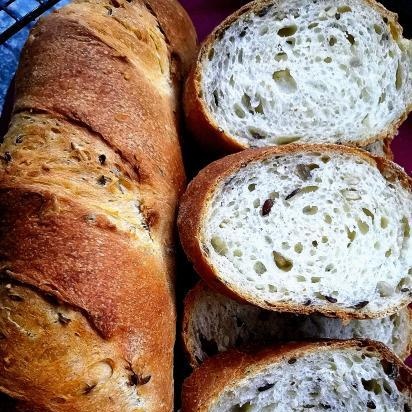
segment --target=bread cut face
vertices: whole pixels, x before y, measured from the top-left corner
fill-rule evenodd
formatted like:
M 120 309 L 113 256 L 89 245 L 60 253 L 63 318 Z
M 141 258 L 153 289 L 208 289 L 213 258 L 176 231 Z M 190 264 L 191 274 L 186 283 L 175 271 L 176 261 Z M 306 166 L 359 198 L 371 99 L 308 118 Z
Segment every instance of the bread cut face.
M 409 355 L 411 339 L 411 310 L 405 307 L 400 312 L 381 319 L 351 320 L 347 322 L 318 315 L 299 315 L 267 311 L 252 305 L 242 304 L 210 289 L 201 281 L 195 288 L 191 290 L 185 300 L 183 331 L 183 339 L 192 365 L 197 366 L 209 357 L 235 347 L 318 338 L 345 339 L 358 338 L 367 338 L 382 342 L 392 350 L 403 360 Z
M 281 149 L 249 150 L 225 158 L 208 166 L 191 183 L 181 206 L 179 221 L 182 244 L 199 274 L 214 287 L 264 308 L 283 311 L 319 312 L 340 317 L 368 318 L 389 315 L 411 301 L 412 247 L 410 232 L 412 221 L 412 197 L 409 178 L 393 163 L 380 158 L 374 158 L 361 151 L 338 146 L 294 145 Z
M 183 411 L 234 412 L 299 412 L 308 410 L 319 411 L 329 410 L 337 412 L 362 412 L 366 411 L 399 412 L 410 411 L 412 406 L 411 389 L 411 370 L 399 363 L 382 347 L 369 342 L 369 346 L 356 341 L 338 342 L 292 345 L 255 355 L 235 351 L 207 362 L 195 371 L 193 375 L 185 382 L 183 399 L 184 403 Z
M 207 117 L 213 125 L 242 148 L 284 144 L 292 142 L 305 143 L 343 143 L 363 146 L 381 137 L 394 135 L 396 126 L 410 109 L 412 102 L 412 42 L 402 38 L 402 30 L 396 21 L 396 16 L 371 0 L 271 0 L 251 3 L 220 26 L 205 44 L 198 62 L 197 74 L 200 99 Z

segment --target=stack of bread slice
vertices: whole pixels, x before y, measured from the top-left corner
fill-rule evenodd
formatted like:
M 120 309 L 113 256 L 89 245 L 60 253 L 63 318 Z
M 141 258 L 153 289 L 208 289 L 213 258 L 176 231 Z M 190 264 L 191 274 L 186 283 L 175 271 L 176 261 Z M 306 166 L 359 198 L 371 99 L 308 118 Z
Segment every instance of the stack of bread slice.
M 391 160 L 390 142 L 412 107 L 412 42 L 403 38 L 395 15 L 371 0 L 273 0 L 251 2 L 221 24 L 204 43 L 188 81 L 185 96 L 185 109 L 188 126 L 204 147 L 227 155 L 205 167 L 190 184 L 180 206 L 178 225 L 182 247 L 203 281 L 186 297 L 183 330 L 183 339 L 195 372 L 186 380 L 183 391 L 183 411 L 251 412 L 323 410 L 344 411 L 412 411 L 412 371 L 401 362 L 411 350 L 411 316 L 408 306 L 412 301 L 412 179 Z M 257 345 L 270 345 L 258 350 Z

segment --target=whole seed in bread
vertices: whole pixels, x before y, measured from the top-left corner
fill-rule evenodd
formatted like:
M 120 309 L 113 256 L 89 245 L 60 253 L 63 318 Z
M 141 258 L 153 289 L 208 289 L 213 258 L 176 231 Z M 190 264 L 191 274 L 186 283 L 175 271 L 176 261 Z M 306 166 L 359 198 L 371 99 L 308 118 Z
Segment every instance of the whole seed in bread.
M 381 319 L 356 320 L 344 321 L 318 315 L 298 315 L 268 311 L 252 305 L 242 304 L 225 296 L 211 290 L 202 281 L 197 286 L 189 292 L 185 299 L 183 325 L 183 341 L 192 366 L 196 367 L 209 357 L 235 347 L 319 338 L 343 339 L 360 338 L 367 338 L 382 342 L 397 354 L 401 359 L 405 359 L 410 353 L 412 333 L 412 310 L 404 307 L 400 312 Z
M 412 42 L 402 37 L 402 29 L 397 22 L 397 16 L 372 0 L 260 0 L 248 4 L 221 24 L 209 37 L 203 45 L 195 67 L 187 82 L 185 102 L 185 110 L 188 123 L 195 136 L 211 147 L 231 152 L 246 148 L 291 143 L 338 143 L 361 146 L 395 135 L 398 127 L 412 107 Z
M 412 370 L 407 367 L 383 345 L 372 341 L 361 341 L 354 340 L 305 343 L 296 343 L 264 350 L 259 353 L 234 350 L 209 359 L 192 374 L 184 383 L 182 412 L 300 412 L 308 410 L 318 411 L 351 412 L 379 411 L 384 412 L 406 412 L 412 409 Z
M 244 300 L 270 310 L 306 313 L 320 312 L 324 314 L 344 318 L 371 318 L 388 316 L 411 302 L 412 252 L 410 229 L 412 218 L 411 180 L 396 164 L 382 158 L 374 158 L 366 152 L 347 147 L 330 145 L 292 145 L 282 148 L 253 149 L 228 156 L 209 165 L 190 183 L 180 206 L 178 225 L 183 248 L 197 271 L 211 286 L 229 296 Z
M 175 338 L 174 272 L 174 231 L 176 205 L 186 183 L 178 135 L 179 95 L 182 81 L 194 57 L 196 39 L 192 23 L 180 5 L 173 0 L 78 0 L 42 19 L 29 36 L 16 77 L 16 98 L 10 128 L 0 145 L 0 391 L 16 400 L 16 411 L 45 412 L 164 412 L 173 410 L 173 353 Z

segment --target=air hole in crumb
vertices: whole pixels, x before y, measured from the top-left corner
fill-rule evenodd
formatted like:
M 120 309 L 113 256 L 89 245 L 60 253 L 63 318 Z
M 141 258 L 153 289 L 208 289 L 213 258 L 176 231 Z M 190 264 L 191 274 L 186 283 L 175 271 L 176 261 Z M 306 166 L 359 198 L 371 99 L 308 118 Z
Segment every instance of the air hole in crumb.
M 242 108 L 237 104 L 235 104 L 234 109 L 235 113 L 238 117 L 242 119 L 245 118 L 246 114 Z
M 380 25 L 376 24 L 375 23 L 373 27 L 375 32 L 379 35 L 381 35 L 383 31 L 382 27 Z
M 321 279 L 320 277 L 311 277 L 311 283 L 318 283 L 322 280 Z
M 297 84 L 295 80 L 291 74 L 289 69 L 284 69 L 286 70 L 280 70 L 273 73 L 272 77 L 275 82 L 279 88 L 283 91 L 287 93 L 292 93 L 297 90 Z
M 405 215 L 401 220 L 401 225 L 403 229 L 403 234 L 405 238 L 409 238 L 410 236 L 410 226 L 408 218 Z
M 332 58 L 330 57 L 328 57 L 324 59 L 324 62 L 329 64 L 330 63 L 332 62 Z
M 277 34 L 281 37 L 289 37 L 296 33 L 297 30 L 297 26 L 293 24 L 293 25 L 286 26 L 280 29 Z
M 293 265 L 293 262 L 290 260 L 286 258 L 281 254 L 275 251 L 273 251 L 273 257 L 276 265 L 279 269 L 283 271 L 288 272 L 292 269 Z
M 352 11 L 351 7 L 347 5 L 343 5 L 345 6 L 341 6 L 337 8 L 338 13 L 342 14 L 347 13 Z
M 288 242 L 282 242 L 282 249 L 286 250 L 290 249 L 290 246 Z
M 319 24 L 317 22 L 313 22 L 308 25 L 308 29 L 312 29 L 316 28 Z
M 371 218 L 372 222 L 374 222 L 374 218 L 375 218 L 374 214 L 368 209 L 366 208 L 362 208 L 362 210 L 365 214 L 367 216 Z
M 306 280 L 306 278 L 304 276 L 300 275 L 296 276 L 297 283 L 298 282 L 305 282 Z
M 324 221 L 329 224 L 333 223 L 332 222 L 332 218 L 329 214 L 325 214 L 324 217 Z
M 300 252 L 301 254 L 303 250 L 303 246 L 300 242 L 296 244 L 295 243 L 294 248 L 295 252 L 300 254 Z
M 283 52 L 279 53 L 278 52 L 275 56 L 275 59 L 277 62 L 284 61 L 288 60 L 288 56 L 287 53 Z
M 378 380 L 374 379 L 366 380 L 363 378 L 361 378 L 362 385 L 366 391 L 373 392 L 377 395 L 381 393 L 382 391 L 382 389 Z
M 255 190 L 256 186 L 256 184 L 249 184 L 248 186 L 248 190 L 251 192 Z
M 309 215 L 315 215 L 318 211 L 318 207 L 316 206 L 305 206 L 302 211 L 304 214 Z
M 217 253 L 222 256 L 225 256 L 228 252 L 228 248 L 226 243 L 224 240 L 217 236 L 213 236 L 211 240 L 211 244 L 216 253 Z
M 353 35 L 346 31 L 345 34 L 346 39 L 348 40 L 351 45 L 354 45 L 355 43 L 355 37 Z
M 295 45 L 296 41 L 296 39 L 294 38 L 290 38 L 286 40 L 286 42 L 289 46 L 293 47 Z
M 235 249 L 233 253 L 234 256 L 237 257 L 241 257 L 243 256 L 243 252 L 239 249 Z
M 381 217 L 380 224 L 382 229 L 386 229 L 388 227 L 389 221 L 386 217 Z
M 276 143 L 279 145 L 284 145 L 292 143 L 297 141 L 301 139 L 301 136 L 280 136 L 276 138 Z
M 208 54 L 208 58 L 210 62 L 214 57 L 215 52 L 214 48 L 211 48 Z
M 361 233 L 364 234 L 364 235 L 368 233 L 369 229 L 369 225 L 365 222 L 359 219 L 357 219 L 357 224 Z
M 337 41 L 336 37 L 332 36 L 331 36 L 329 40 L 329 45 L 333 47 L 337 42 Z
M 393 295 L 394 293 L 394 288 L 388 283 L 384 281 L 378 281 L 377 284 L 376 288 L 378 292 L 381 297 L 389 297 Z
M 266 267 L 265 266 L 262 262 L 258 261 L 254 264 L 254 271 L 259 275 L 261 275 L 267 271 Z
M 264 133 L 263 133 L 259 130 L 254 127 L 249 127 L 248 132 L 249 130 L 250 135 L 255 139 L 259 139 L 257 140 L 264 139 L 266 137 Z
M 219 102 L 219 97 L 218 92 L 216 89 L 213 93 L 214 101 L 215 104 L 218 108 Z

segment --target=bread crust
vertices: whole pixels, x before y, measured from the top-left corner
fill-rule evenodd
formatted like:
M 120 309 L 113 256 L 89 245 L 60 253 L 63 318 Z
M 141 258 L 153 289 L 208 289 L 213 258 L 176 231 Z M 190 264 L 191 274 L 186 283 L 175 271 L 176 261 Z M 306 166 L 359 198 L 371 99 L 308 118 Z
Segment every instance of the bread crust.
M 190 332 L 190 326 L 193 321 L 192 319 L 198 303 L 198 300 L 202 298 L 202 295 L 208 292 L 208 288 L 203 281 L 199 281 L 187 294 L 184 300 L 184 307 L 182 325 L 182 337 L 183 347 L 190 364 L 193 369 L 199 367 L 203 362 L 198 359 L 195 355 L 195 351 L 196 345 L 194 336 Z M 397 355 L 402 359 L 406 359 L 411 354 L 412 346 L 412 307 L 406 307 L 409 321 L 407 325 L 408 330 L 407 335 L 407 342 L 405 342 L 405 350 L 401 355 Z M 239 346 L 235 348 L 242 348 L 243 344 Z
M 182 396 L 182 412 L 207 412 L 225 389 L 234 385 L 238 381 L 247 377 L 251 377 L 270 364 L 275 364 L 291 358 L 298 358 L 314 352 L 320 352 L 334 349 L 357 348 L 368 348 L 382 356 L 383 359 L 396 365 L 400 373 L 398 383 L 401 390 L 410 392 L 412 385 L 412 370 L 405 365 L 381 343 L 368 340 L 355 340 L 341 341 L 332 340 L 328 341 L 293 343 L 264 349 L 259 351 L 252 350 L 233 350 L 208 359 L 184 381 Z
M 16 302 L 5 292 L 0 298 L 1 306 L 7 308 L 15 302 L 14 312 L 0 310 L 0 330 L 5 336 L 0 342 L 0 391 L 9 395 L 31 410 L 107 412 L 169 411 L 173 410 L 173 353 L 176 317 L 174 299 L 174 224 L 177 202 L 185 186 L 185 175 L 178 137 L 180 82 L 194 57 L 196 41 L 192 24 L 181 6 L 173 0 L 157 1 L 96 0 L 75 2 L 46 17 L 33 29 L 23 52 L 16 80 L 16 96 L 12 126 L 0 150 L 0 281 L 21 293 Z M 64 320 L 61 326 L 73 332 L 62 341 L 63 334 L 48 321 L 53 314 L 53 307 L 66 306 L 75 312 L 76 322 Z M 89 370 L 96 361 L 103 362 L 103 371 L 113 371 L 107 381 L 87 382 Z M 127 198 L 131 197 L 115 211 L 110 205 Z M 49 305 L 49 295 L 58 303 Z M 43 160 L 46 146 L 48 159 Z M 36 361 L 29 362 L 32 353 Z
M 360 319 L 384 317 L 396 312 L 402 307 L 410 303 L 410 298 L 406 297 L 399 304 L 385 311 L 371 313 L 348 308 L 344 310 L 335 304 L 331 304 L 324 308 L 307 306 L 302 304 L 276 303 L 269 303 L 244 292 L 220 278 L 217 270 L 208 259 L 207 254 L 202 248 L 201 230 L 210 201 L 216 188 L 225 178 L 253 161 L 262 160 L 270 156 L 300 153 L 337 153 L 360 157 L 379 169 L 386 179 L 397 179 L 408 190 L 412 190 L 412 179 L 396 164 L 381 157 L 376 157 L 363 150 L 346 146 L 334 145 L 301 145 L 292 144 L 285 146 L 254 149 L 249 149 L 227 156 L 212 163 L 202 170 L 190 183 L 181 201 L 177 221 L 181 244 L 189 260 L 193 265 L 196 271 L 212 289 L 240 302 L 250 303 L 268 310 L 283 312 L 293 312 L 302 314 L 321 313 L 326 316 L 330 316 L 345 319 Z
M 184 93 L 184 109 L 186 122 L 194 138 L 198 141 L 199 145 L 207 150 L 221 154 L 227 154 L 250 148 L 249 144 L 239 142 L 236 137 L 223 130 L 210 113 L 203 98 L 203 93 L 201 81 L 202 73 L 202 63 L 204 56 L 208 55 L 215 41 L 230 27 L 233 22 L 242 17 L 245 13 L 258 11 L 272 4 L 276 5 L 280 0 L 258 0 L 247 4 L 225 19 L 204 41 L 201 45 L 196 62 L 192 68 L 186 81 Z M 400 125 L 407 119 L 408 115 L 412 110 L 412 104 L 410 104 L 398 119 L 394 120 L 389 126 L 378 135 L 365 139 L 354 144 L 347 143 L 347 145 L 358 147 L 364 147 L 379 140 L 392 139 L 397 135 Z M 391 12 L 379 3 L 374 0 L 362 0 L 387 19 L 398 35 L 402 35 L 403 29 L 398 22 L 398 17 L 396 13 Z

